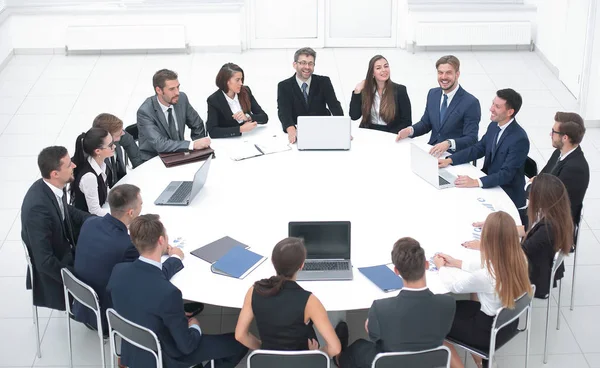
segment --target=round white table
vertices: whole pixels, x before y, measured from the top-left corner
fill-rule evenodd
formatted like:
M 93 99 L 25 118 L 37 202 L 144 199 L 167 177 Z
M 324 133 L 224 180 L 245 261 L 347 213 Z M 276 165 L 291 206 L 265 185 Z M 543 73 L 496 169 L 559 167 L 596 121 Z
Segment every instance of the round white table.
M 201 163 L 194 163 L 167 169 L 157 157 L 132 170 L 119 182 L 139 185 L 144 202 L 142 213 L 159 213 L 171 239 L 178 237 L 185 239 L 183 268 L 171 281 L 181 290 L 185 299 L 228 307 L 241 308 L 246 291 L 256 280 L 272 276 L 275 272 L 270 259 L 274 245 L 287 236 L 289 221 L 351 221 L 351 256 L 354 278 L 350 281 L 306 281 L 299 284 L 320 299 L 328 312 L 369 308 L 373 300 L 394 295 L 381 291 L 358 271 L 358 267 L 390 263 L 393 243 L 401 237 L 412 237 L 419 241 L 428 258 L 437 252 L 444 252 L 458 258 L 473 256 L 475 251 L 465 249 L 459 244 L 473 238 L 472 221 L 483 221 L 491 211 L 481 203 L 491 204 L 497 210 L 507 211 L 520 224 L 518 212 L 513 203 L 501 188 L 453 188 L 438 190 L 413 173 L 410 166 L 410 143 L 415 142 L 426 147 L 426 137 L 396 142 L 393 134 L 357 128 L 353 123 L 353 141 L 350 151 L 297 151 L 295 144 L 289 151 L 237 161 L 230 158 L 237 146 L 245 141 L 256 142 L 273 138 L 274 132 L 283 143 L 288 139 L 283 132 L 272 129 L 259 129 L 243 137 L 213 140 L 211 145 L 217 156 L 212 161 L 206 184 L 189 206 L 155 206 L 153 202 L 172 180 L 191 180 Z M 194 256 L 189 252 L 224 236 L 229 236 L 250 246 L 251 250 L 269 258 L 242 280 L 214 274 L 210 270 L 210 264 Z M 479 177 L 484 175 L 471 163 L 449 168 L 452 173 Z M 435 293 L 448 293 L 439 280 L 437 273 L 427 271 L 428 287 Z

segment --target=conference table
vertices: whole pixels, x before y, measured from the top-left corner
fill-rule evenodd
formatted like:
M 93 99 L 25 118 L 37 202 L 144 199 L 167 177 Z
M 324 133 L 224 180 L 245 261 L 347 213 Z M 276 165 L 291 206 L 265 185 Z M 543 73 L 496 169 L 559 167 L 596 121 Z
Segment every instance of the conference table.
M 192 180 L 202 161 L 167 169 L 157 156 L 129 172 L 118 184 L 129 183 L 140 187 L 143 200 L 142 212 L 159 214 L 171 241 L 176 238 L 184 239 L 184 269 L 173 277 L 172 281 L 181 291 L 185 299 L 226 307 L 241 308 L 246 293 L 255 281 L 275 274 L 270 257 L 276 243 L 288 236 L 288 222 L 293 221 L 351 221 L 351 258 L 353 266 L 353 281 L 307 281 L 298 283 L 319 298 L 328 311 L 342 311 L 369 308 L 374 300 L 394 296 L 397 292 L 384 293 L 359 271 L 358 267 L 391 263 L 391 252 L 394 242 L 402 237 L 412 237 L 419 241 L 428 258 L 440 251 L 459 258 L 478 256 L 478 252 L 463 248 L 460 243 L 473 239 L 473 221 L 483 221 L 492 210 L 506 211 L 520 224 L 518 212 L 513 203 L 501 188 L 459 188 L 437 189 L 413 173 L 411 169 L 410 146 L 415 143 L 427 149 L 427 137 L 403 140 L 397 143 L 393 134 L 359 128 L 353 124 L 351 149 L 347 151 L 298 151 L 295 144 L 287 151 L 236 161 L 231 158 L 242 144 L 278 141 L 284 145 L 288 137 L 278 127 L 260 128 L 241 137 L 211 140 L 216 156 L 212 161 L 205 186 L 188 206 L 157 206 L 152 204 L 170 182 L 176 180 Z M 194 250 L 224 236 L 229 236 L 249 246 L 251 250 L 269 258 L 242 280 L 212 273 L 208 263 L 190 254 Z M 447 168 L 452 174 L 479 177 L 485 175 L 470 163 Z M 448 293 L 436 271 L 427 271 L 427 283 L 433 293 Z

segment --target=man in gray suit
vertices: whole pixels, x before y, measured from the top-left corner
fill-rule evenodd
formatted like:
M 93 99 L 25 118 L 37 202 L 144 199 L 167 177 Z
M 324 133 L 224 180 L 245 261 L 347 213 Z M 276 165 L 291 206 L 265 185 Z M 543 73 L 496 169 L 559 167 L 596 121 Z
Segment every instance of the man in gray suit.
M 199 115 L 191 105 L 185 93 L 179 91 L 180 84 L 176 73 L 165 68 L 156 72 L 153 78 L 153 84 L 156 94 L 146 99 L 137 112 L 137 123 L 139 131 L 139 144 L 142 161 L 146 161 L 161 153 L 179 152 L 203 149 L 209 147 L 211 140 L 207 136 L 204 124 Z M 191 141 L 184 140 L 185 124 L 191 129 Z

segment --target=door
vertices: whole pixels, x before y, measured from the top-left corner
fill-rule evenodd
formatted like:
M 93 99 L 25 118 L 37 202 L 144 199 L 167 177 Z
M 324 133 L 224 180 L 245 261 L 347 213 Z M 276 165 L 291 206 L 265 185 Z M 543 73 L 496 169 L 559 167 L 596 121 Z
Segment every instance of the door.
M 564 36 L 562 40 L 561 55 L 559 68 L 559 78 L 575 98 L 579 99 L 580 95 L 582 80 L 586 41 L 590 10 L 590 0 L 567 0 L 567 19 L 566 19 Z

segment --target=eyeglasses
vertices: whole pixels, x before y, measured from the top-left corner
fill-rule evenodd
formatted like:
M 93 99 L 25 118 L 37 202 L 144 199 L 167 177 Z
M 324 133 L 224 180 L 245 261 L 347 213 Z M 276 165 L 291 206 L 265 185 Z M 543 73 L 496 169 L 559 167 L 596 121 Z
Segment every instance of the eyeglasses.
M 314 67 L 315 65 L 315 63 L 313 62 L 307 62 L 303 60 L 301 61 L 297 61 L 296 63 L 304 67 L 305 66 Z
M 556 131 L 552 129 L 552 134 L 557 134 L 561 136 L 567 134 L 565 133 Z
M 113 149 L 115 145 L 114 141 L 112 141 L 105 147 L 101 147 L 101 149 Z

